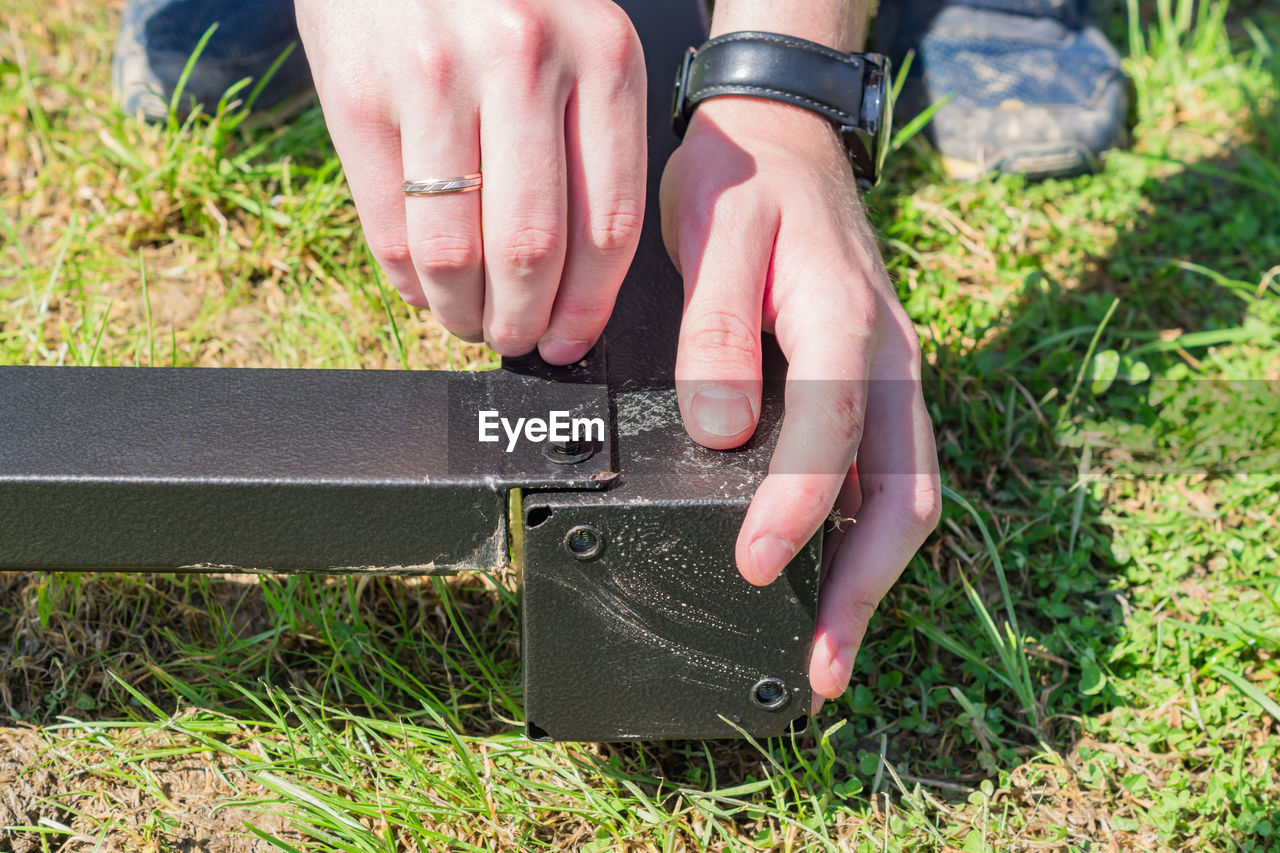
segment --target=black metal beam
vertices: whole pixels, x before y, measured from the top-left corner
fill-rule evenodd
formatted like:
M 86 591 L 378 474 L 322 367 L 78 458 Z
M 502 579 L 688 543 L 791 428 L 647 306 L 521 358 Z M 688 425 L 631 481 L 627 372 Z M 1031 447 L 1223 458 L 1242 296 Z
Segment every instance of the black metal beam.
M 504 445 L 477 442 L 477 412 L 487 408 L 523 416 L 553 408 L 603 420 L 609 433 L 609 409 L 601 365 L 596 382 L 585 364 L 567 372 L 515 363 L 505 370 L 476 373 L 372 371 L 0 367 L 0 569 L 306 570 L 429 573 L 497 567 L 507 562 L 506 499 L 511 487 L 591 490 L 605 486 L 612 452 L 604 446 L 583 464 L 559 464 L 525 442 L 508 454 Z

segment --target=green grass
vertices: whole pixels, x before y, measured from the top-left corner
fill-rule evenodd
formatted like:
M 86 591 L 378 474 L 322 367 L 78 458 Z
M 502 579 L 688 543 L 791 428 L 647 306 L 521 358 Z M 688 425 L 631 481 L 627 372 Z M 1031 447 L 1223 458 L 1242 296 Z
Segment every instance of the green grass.
M 1280 347 L 1280 17 L 1263 2 L 1160 0 L 1141 8 L 1116 5 L 1106 23 L 1134 84 L 1133 146 L 1110 156 L 1099 176 L 1029 183 L 1011 176 L 972 184 L 945 183 L 918 139 L 905 144 L 870 201 L 889 267 L 924 342 L 926 388 L 948 488 L 944 520 L 876 615 L 847 694 L 823 708 L 816 734 L 757 743 L 544 745 L 521 738 L 516 598 L 505 575 L 433 579 L 0 574 L 0 735 L 27 744 L 19 776 L 0 780 L 12 792 L 44 779 L 0 849 L 180 849 L 206 818 L 263 850 L 511 849 L 1280 850 Z M 113 16 L 97 7 L 4 0 L 10 28 L 0 45 L 0 363 L 382 367 L 491 367 L 487 351 L 457 342 L 397 299 L 373 268 L 318 109 L 284 125 L 253 125 L 235 104 L 162 128 L 117 116 L 106 87 Z

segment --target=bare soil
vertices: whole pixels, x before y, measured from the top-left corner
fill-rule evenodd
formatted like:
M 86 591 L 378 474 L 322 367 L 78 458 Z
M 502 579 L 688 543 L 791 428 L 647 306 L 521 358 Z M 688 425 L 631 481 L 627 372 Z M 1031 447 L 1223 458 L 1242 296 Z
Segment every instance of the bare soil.
M 42 849 L 41 835 L 47 839 L 48 849 L 68 853 L 82 850 L 193 853 L 243 853 L 263 850 L 267 843 L 247 832 L 247 824 L 295 844 L 301 840 L 280 816 L 230 804 L 231 800 L 270 796 L 270 792 L 231 768 L 227 759 L 207 751 L 173 755 L 161 754 L 188 746 L 178 736 L 125 730 L 115 748 L 86 749 L 83 736 L 74 738 L 28 728 L 0 728 L 0 852 L 33 853 Z M 139 786 L 138 776 L 149 777 L 154 784 Z M 6 830 L 2 827 L 33 827 Z

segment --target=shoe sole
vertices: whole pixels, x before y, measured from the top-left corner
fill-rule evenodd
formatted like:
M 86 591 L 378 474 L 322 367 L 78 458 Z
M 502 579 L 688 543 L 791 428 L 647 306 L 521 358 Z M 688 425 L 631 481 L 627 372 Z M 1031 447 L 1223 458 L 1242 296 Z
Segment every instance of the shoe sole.
M 989 175 L 1000 173 L 1021 175 L 1033 179 L 1064 177 L 1096 172 L 1100 168 L 1101 158 L 1082 145 L 1059 142 L 1037 145 L 1024 145 L 1004 149 L 988 160 L 976 162 L 938 154 L 944 173 L 951 179 L 966 181 L 977 181 Z

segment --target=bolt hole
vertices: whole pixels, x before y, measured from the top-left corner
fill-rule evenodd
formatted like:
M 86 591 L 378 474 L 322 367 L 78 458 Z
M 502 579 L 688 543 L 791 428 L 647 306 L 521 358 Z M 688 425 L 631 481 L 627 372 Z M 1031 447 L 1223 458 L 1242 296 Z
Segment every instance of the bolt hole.
M 543 444 L 542 452 L 549 460 L 558 464 L 575 464 L 583 461 L 594 455 L 596 449 L 594 442 L 569 440 L 564 442 L 550 441 Z
M 768 710 L 773 710 L 781 707 L 786 703 L 788 696 L 787 690 L 783 682 L 776 678 L 765 678 L 757 682 L 752 691 L 752 699 L 759 706 Z
M 571 533 L 569 539 L 569 546 L 571 551 L 579 556 L 588 553 L 597 546 L 597 542 L 596 538 L 590 531 L 583 529 L 578 529 Z
M 532 507 L 526 514 L 526 523 L 528 527 L 533 528 L 540 526 L 550 518 L 552 514 L 552 510 L 547 507 Z
M 565 536 L 564 543 L 567 550 L 576 558 L 580 560 L 588 560 L 593 559 L 599 555 L 603 549 L 604 543 L 603 535 L 596 529 L 588 525 L 581 525 L 571 528 Z

